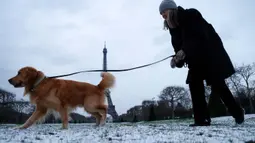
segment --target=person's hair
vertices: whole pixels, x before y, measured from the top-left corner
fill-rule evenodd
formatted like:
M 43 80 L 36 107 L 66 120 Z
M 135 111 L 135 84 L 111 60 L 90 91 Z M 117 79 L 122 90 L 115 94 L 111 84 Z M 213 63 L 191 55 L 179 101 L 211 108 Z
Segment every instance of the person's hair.
M 178 10 L 179 9 L 175 8 L 170 10 L 172 11 L 171 14 L 172 15 L 171 18 L 174 22 L 175 25 L 178 25 L 178 21 L 176 21 L 176 18 Z M 166 20 L 164 20 L 163 25 L 163 30 L 169 30 L 170 28 Z
M 164 20 L 163 25 L 163 30 L 169 30 L 169 28 L 168 24 L 166 20 Z

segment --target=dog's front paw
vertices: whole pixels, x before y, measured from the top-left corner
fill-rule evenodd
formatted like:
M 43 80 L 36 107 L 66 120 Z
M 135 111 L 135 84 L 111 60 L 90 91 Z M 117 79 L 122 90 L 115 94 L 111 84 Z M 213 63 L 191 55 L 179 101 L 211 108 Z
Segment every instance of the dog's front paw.
M 15 126 L 11 129 L 17 130 L 26 129 L 24 126 Z
M 104 123 L 102 123 L 98 126 L 105 126 L 106 125 L 105 121 Z
M 17 130 L 21 127 L 19 126 L 16 126 L 12 127 L 12 129 Z
M 68 127 L 61 127 L 60 130 L 68 130 Z
M 98 128 L 99 126 L 99 124 L 95 124 L 91 126 L 94 128 Z

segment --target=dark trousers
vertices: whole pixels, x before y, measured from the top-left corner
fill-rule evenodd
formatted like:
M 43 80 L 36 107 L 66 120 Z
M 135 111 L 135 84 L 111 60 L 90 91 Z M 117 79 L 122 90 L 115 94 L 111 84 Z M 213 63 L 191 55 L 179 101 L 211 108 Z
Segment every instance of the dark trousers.
M 192 100 L 194 117 L 195 123 L 200 123 L 205 121 L 206 120 L 210 122 L 211 122 L 209 110 L 205 99 L 205 92 L 203 80 L 195 80 L 191 81 L 190 80 L 189 86 Z M 211 83 L 211 91 L 216 94 L 218 94 L 221 99 L 227 108 L 229 113 L 235 118 L 242 116 L 242 109 L 240 105 L 236 102 L 231 92 L 227 86 L 224 80 L 220 81 Z

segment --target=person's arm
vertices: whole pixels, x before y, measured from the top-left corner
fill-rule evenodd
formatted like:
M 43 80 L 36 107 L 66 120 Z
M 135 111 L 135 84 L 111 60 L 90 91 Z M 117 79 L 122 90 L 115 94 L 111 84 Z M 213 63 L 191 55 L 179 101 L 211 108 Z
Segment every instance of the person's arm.
M 182 42 L 181 29 L 177 29 L 179 28 L 175 29 L 169 29 L 169 30 L 171 37 L 171 42 L 174 49 L 175 54 L 176 54 L 181 50 L 182 46 Z M 171 61 L 170 64 L 172 68 L 179 67 L 177 68 L 182 68 L 184 64 L 185 60 L 184 62 L 184 59 L 180 60 L 178 60 L 177 61 L 176 56 L 174 56 Z
M 182 43 L 181 45 L 182 42 L 181 33 L 180 29 L 169 29 L 169 32 L 171 36 L 171 43 L 173 47 L 175 54 L 180 50 L 181 50 Z

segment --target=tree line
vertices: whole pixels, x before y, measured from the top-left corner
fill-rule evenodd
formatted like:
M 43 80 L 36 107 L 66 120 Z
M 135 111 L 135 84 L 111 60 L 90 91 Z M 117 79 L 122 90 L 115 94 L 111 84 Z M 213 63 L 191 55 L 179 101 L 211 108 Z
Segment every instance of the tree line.
M 32 114 L 34 107 L 29 104 L 30 103 L 23 100 L 16 100 L 16 95 L 3 89 L 0 89 L 0 123 L 21 123 L 23 120 L 23 122 L 30 116 L 28 115 L 31 111 Z M 27 113 L 29 113 L 28 114 L 24 114 Z
M 125 113 L 119 116 L 118 122 L 127 122 L 148 121 L 159 120 L 172 119 L 176 119 L 191 118 L 193 115 L 191 98 L 190 97 L 190 93 L 188 89 L 184 87 L 175 85 L 171 85 L 162 89 L 162 90 L 157 97 L 157 100 L 146 100 L 142 101 L 141 105 L 137 105 L 131 108 Z M 255 112 L 255 63 L 250 64 L 242 64 L 238 66 L 235 66 L 236 73 L 226 80 L 226 82 L 233 94 L 235 98 L 242 106 L 245 110 L 245 114 L 254 114 Z M 212 93 L 210 86 L 205 86 L 205 93 L 206 99 L 210 113 L 212 117 L 229 116 L 229 114 L 226 109 L 224 104 L 216 93 Z

